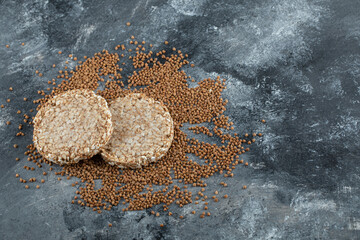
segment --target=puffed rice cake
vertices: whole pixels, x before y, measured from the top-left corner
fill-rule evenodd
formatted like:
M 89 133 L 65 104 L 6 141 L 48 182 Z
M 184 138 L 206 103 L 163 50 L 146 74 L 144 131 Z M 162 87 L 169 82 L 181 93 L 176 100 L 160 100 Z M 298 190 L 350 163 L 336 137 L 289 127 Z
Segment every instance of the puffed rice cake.
M 42 106 L 36 115 L 34 122 L 33 142 L 38 151 L 47 159 L 58 164 L 67 164 L 76 163 L 83 159 L 87 159 L 98 153 L 103 146 L 109 141 L 113 130 L 111 118 L 111 114 L 106 101 L 103 97 L 96 95 L 93 91 L 82 89 L 75 89 L 55 96 Z
M 164 104 L 146 96 L 147 95 L 136 93 L 132 93 L 122 98 L 118 98 L 110 103 L 110 109 L 112 116 L 114 131 L 110 140 L 101 151 L 102 158 L 112 165 L 116 165 L 120 168 L 140 168 L 140 167 L 156 161 L 165 155 L 171 145 L 174 134 L 173 120 Z

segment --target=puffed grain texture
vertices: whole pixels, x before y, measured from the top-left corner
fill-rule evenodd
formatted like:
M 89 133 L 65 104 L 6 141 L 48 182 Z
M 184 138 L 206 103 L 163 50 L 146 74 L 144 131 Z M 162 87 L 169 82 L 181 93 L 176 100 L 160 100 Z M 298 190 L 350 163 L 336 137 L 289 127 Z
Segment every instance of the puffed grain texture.
M 105 99 L 97 95 L 93 91 L 82 89 L 75 89 L 55 96 L 49 100 L 45 105 L 40 108 L 34 120 L 34 131 L 33 138 L 34 144 L 38 151 L 47 159 L 58 164 L 65 164 L 76 163 L 83 159 L 87 159 L 98 153 L 103 146 L 109 141 L 113 130 L 111 118 L 111 113 Z
M 174 136 L 173 121 L 165 105 L 164 104 L 146 96 L 145 94 L 132 93 L 122 98 L 118 98 L 110 103 L 110 108 L 113 118 L 114 131 L 110 140 L 102 150 L 101 155 L 110 165 L 116 165 L 121 168 L 139 168 L 157 160 L 164 156 L 170 147 Z

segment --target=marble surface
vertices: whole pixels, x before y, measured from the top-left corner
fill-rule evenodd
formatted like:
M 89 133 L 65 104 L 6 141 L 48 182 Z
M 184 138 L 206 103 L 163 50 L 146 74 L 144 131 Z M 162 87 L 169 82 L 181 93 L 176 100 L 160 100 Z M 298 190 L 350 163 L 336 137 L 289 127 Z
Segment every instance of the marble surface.
M 17 1 L 2 0 L 0 6 L 0 103 L 7 106 L 0 111 L 0 239 L 360 239 L 360 139 L 360 0 L 269 0 L 265 1 L 163 0 L 106 1 L 92 0 L 63 1 L 59 0 Z M 155 48 L 161 49 L 165 41 L 189 54 L 190 61 L 196 64 L 195 68 L 185 68 L 186 72 L 198 80 L 219 75 L 227 79 L 227 89 L 223 94 L 229 101 L 227 112 L 240 134 L 256 131 L 265 133 L 245 158 L 250 163 L 249 168 L 238 167 L 234 172 L 236 177 L 227 180 L 229 187 L 221 190 L 221 194 L 230 194 L 229 198 L 217 204 L 210 204 L 212 216 L 201 220 L 198 215 L 188 214 L 194 209 L 201 212 L 201 207 L 192 205 L 181 208 L 171 207 L 175 217 L 163 215 L 155 219 L 149 212 L 161 208 L 157 207 L 145 211 L 131 212 L 112 211 L 101 214 L 69 204 L 74 192 L 70 186 L 73 180 L 57 182 L 54 173 L 45 177 L 46 183 L 38 190 L 33 189 L 25 190 L 15 177 L 15 172 L 25 176 L 41 176 L 41 169 L 29 173 L 22 168 L 27 162 L 23 153 L 25 146 L 31 142 L 31 128 L 25 128 L 26 137 L 16 138 L 15 123 L 20 123 L 16 110 L 28 111 L 34 105 L 30 102 L 24 102 L 20 96 L 36 99 L 38 90 L 48 85 L 44 80 L 56 76 L 52 64 L 62 66 L 68 53 L 89 56 L 103 49 L 111 49 L 128 39 L 131 34 L 154 44 Z M 223 178 L 216 176 L 207 180 L 210 189 L 215 189 Z M 36 68 L 45 74 L 43 78 L 34 75 Z M 12 127 L 6 125 L 5 121 L 14 121 Z M 258 122 L 263 118 L 267 120 L 266 125 Z M 11 146 L 16 143 L 20 145 L 17 150 Z M 124 25 L 129 21 L 133 24 L 129 28 Z M 246 192 L 240 188 L 244 185 L 248 186 Z M 12 85 L 14 92 L 7 90 Z M 9 97 L 12 103 L 4 102 Z M 61 49 L 62 55 L 55 54 Z M 179 220 L 181 214 L 186 218 Z M 21 161 L 14 161 L 19 156 Z

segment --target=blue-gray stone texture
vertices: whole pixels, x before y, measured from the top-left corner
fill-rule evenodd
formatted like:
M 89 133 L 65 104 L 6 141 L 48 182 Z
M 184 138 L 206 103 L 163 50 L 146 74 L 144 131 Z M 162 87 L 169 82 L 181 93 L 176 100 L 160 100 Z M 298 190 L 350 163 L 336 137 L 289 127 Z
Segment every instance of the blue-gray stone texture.
M 222 239 L 360 239 L 360 13 L 360 0 L 233 0 L 226 1 L 204 0 L 135 0 L 131 1 L 103 0 L 63 1 L 59 0 L 11 1 L 1 0 L 0 8 L 0 103 L 6 106 L 0 109 L 0 239 Z M 151 210 L 159 210 L 161 206 L 142 211 L 124 213 L 116 208 L 99 214 L 70 203 L 74 193 L 71 183 L 76 179 L 59 181 L 53 173 L 42 177 L 42 170 L 26 171 L 22 166 L 29 165 L 23 153 L 27 144 L 31 143 L 32 128 L 24 127 L 25 137 L 15 137 L 17 124 L 22 122 L 16 110 L 27 112 L 35 105 L 30 101 L 24 102 L 23 97 L 33 100 L 38 97 L 37 90 L 47 88 L 47 80 L 55 77 L 57 70 L 52 68 L 52 63 L 62 68 L 69 53 L 79 56 L 90 56 L 103 49 L 113 50 L 116 45 L 128 41 L 131 35 L 154 45 L 154 49 L 163 49 L 164 41 L 188 54 L 190 62 L 195 64 L 195 68 L 185 67 L 185 71 L 197 81 L 219 75 L 227 80 L 227 88 L 222 95 L 230 101 L 226 111 L 239 134 L 260 132 L 264 134 L 243 157 L 249 164 L 248 168 L 238 165 L 233 178 L 224 179 L 219 174 L 207 179 L 209 196 L 213 190 L 219 190 L 221 195 L 228 194 L 229 198 L 209 203 L 210 217 L 200 219 L 198 214 L 190 214 L 191 210 L 202 211 L 203 205 L 189 205 L 182 208 L 172 207 L 173 217 L 162 214 L 158 218 L 150 214 Z M 36 177 L 47 181 L 36 190 L 34 183 L 27 191 L 15 176 L 18 172 L 23 178 Z M 228 182 L 228 188 L 219 188 L 220 181 Z M 35 69 L 45 74 L 42 78 L 35 75 Z M 261 119 L 266 119 L 266 124 L 259 123 Z M 19 148 L 13 148 L 14 143 L 19 144 Z M 11 121 L 13 125 L 6 125 L 6 121 Z M 125 22 L 132 22 L 128 28 Z M 247 191 L 241 188 L 247 184 Z M 180 215 L 186 216 L 182 221 Z

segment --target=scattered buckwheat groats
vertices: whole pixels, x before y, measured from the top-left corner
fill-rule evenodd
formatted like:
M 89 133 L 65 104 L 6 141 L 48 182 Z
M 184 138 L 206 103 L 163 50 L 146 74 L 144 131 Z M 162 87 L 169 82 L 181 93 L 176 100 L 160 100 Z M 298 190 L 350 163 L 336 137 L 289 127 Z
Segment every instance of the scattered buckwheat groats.
M 100 213 L 105 210 L 109 211 L 115 206 L 123 211 L 147 209 L 160 204 L 164 212 L 154 211 L 154 217 L 164 215 L 188 219 L 170 208 L 171 203 L 181 207 L 194 202 L 194 210 L 190 212 L 204 218 L 210 216 L 211 206 L 207 203 L 216 204 L 219 200 L 228 201 L 232 197 L 221 190 L 229 185 L 223 181 L 210 191 L 206 191 L 207 186 L 206 179 L 214 175 L 222 175 L 226 177 L 234 177 L 233 171 L 237 165 L 250 165 L 239 157 L 251 149 L 246 146 L 251 144 L 255 136 L 247 134 L 241 137 L 233 132 L 235 126 L 224 113 L 228 101 L 221 98 L 221 94 L 225 88 L 225 80 L 221 78 L 198 80 L 196 87 L 189 87 L 188 83 L 193 80 L 181 69 L 187 65 L 191 66 L 187 59 L 188 55 L 173 47 L 169 54 L 164 50 L 155 51 L 145 49 L 153 46 L 130 35 L 131 39 L 128 47 L 124 44 L 116 45 L 114 54 L 104 50 L 91 56 L 86 56 L 74 69 L 70 70 L 70 65 L 58 70 L 60 74 L 47 81 L 55 86 L 48 91 L 38 90 L 41 98 L 32 102 L 39 104 L 37 108 L 39 116 L 43 116 L 48 111 L 51 121 L 39 121 L 45 117 L 34 118 L 34 144 L 28 145 L 26 153 L 29 161 L 41 168 L 44 163 L 52 166 L 47 173 L 42 171 L 44 176 L 55 172 L 61 180 L 66 181 L 68 176 L 79 179 L 71 183 L 76 194 L 71 201 L 72 204 L 89 207 L 93 212 Z M 65 94 L 74 99 L 68 105 L 68 112 L 94 104 L 81 100 L 79 94 L 73 94 L 71 90 L 85 92 L 94 91 L 108 102 L 113 115 L 114 132 L 112 137 L 108 134 L 110 130 L 104 108 L 98 107 L 103 110 L 103 114 L 70 123 L 66 122 L 69 118 L 62 109 L 63 104 L 56 105 L 56 99 Z M 146 163 L 141 168 L 131 169 L 108 164 L 104 159 L 114 162 L 119 162 L 127 156 L 128 160 L 143 156 L 143 152 L 148 152 L 155 162 L 145 161 L 135 165 Z M 54 167 L 48 159 L 75 162 L 82 155 L 90 159 L 73 164 Z M 146 143 L 147 129 L 158 131 L 150 135 L 162 138 L 154 142 Z M 142 100 L 151 99 L 146 108 L 137 106 L 135 96 L 141 96 Z M 219 140 L 216 144 L 198 140 L 198 134 Z M 140 118 L 157 120 L 156 127 L 148 127 L 146 121 L 139 125 Z M 89 109 L 72 113 L 77 119 L 88 114 Z M 191 124 L 192 137 L 186 133 L 185 124 Z M 104 156 L 89 157 L 101 149 Z M 91 154 L 83 154 L 88 152 L 85 145 L 97 146 L 90 150 Z M 111 159 L 105 155 L 113 151 L 116 158 Z M 61 141 L 55 134 L 65 134 L 61 131 L 67 132 Z M 118 133 L 129 134 L 130 138 L 123 138 Z M 101 180 L 101 185 L 95 187 L 95 180 Z M 83 136 L 92 143 L 78 140 Z M 124 115 L 123 109 L 130 112 L 129 116 Z M 123 149 L 132 150 L 131 154 L 125 153 Z M 90 126 L 91 130 L 83 129 L 83 126 Z M 107 136 L 110 139 L 108 145 L 105 144 Z M 71 60 L 78 61 L 70 53 Z M 126 99 L 132 99 L 127 106 Z M 207 212 L 202 212 L 205 204 Z M 59 152 L 64 147 L 68 150 Z M 171 43 L 166 42 L 167 49 Z M 124 72 L 131 73 L 125 77 Z M 164 146 L 169 149 L 161 151 Z M 129 108 L 132 103 L 135 108 Z M 57 112 L 56 117 L 51 114 Z M 96 143 L 101 140 L 101 144 Z

